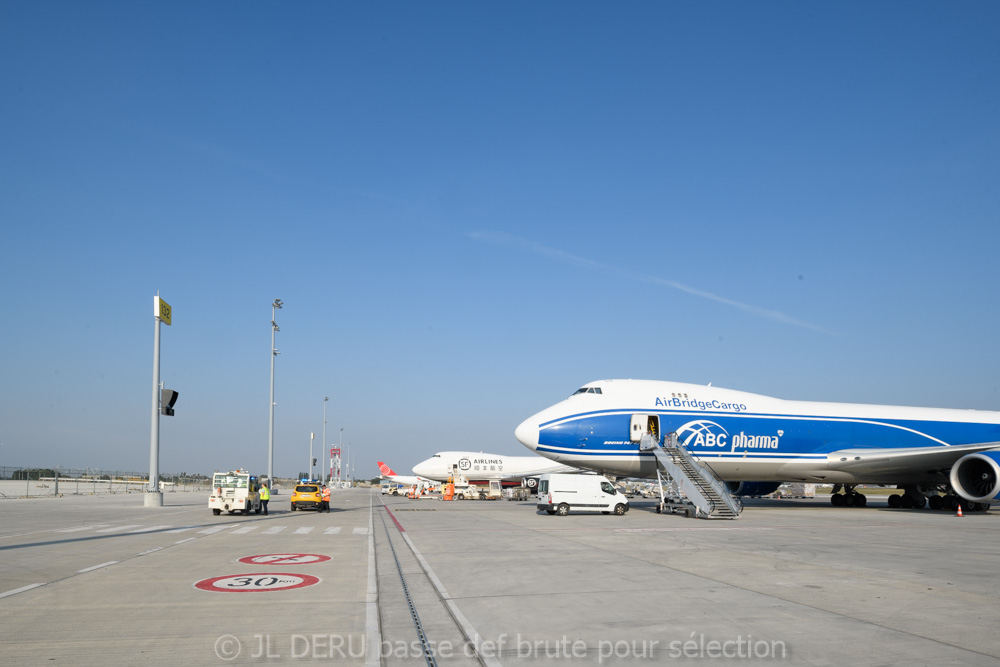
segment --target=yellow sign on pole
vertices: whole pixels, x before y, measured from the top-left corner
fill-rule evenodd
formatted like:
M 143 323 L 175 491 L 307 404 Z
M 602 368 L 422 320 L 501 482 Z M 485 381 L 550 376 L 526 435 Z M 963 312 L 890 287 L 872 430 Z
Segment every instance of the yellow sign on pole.
M 162 322 L 167 325 L 171 325 L 171 318 L 172 310 L 170 305 L 158 296 L 154 297 L 155 305 L 154 311 L 155 316 L 159 317 Z

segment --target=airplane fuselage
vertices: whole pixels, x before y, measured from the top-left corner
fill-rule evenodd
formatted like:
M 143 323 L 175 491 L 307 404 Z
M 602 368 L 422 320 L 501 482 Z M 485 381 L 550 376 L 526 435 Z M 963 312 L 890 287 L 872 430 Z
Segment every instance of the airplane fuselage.
M 641 433 L 652 431 L 662 441 L 663 434 L 675 433 L 690 453 L 708 464 L 726 481 L 799 481 L 825 483 L 943 483 L 948 469 L 962 455 L 1000 447 L 1000 412 L 794 401 L 714 387 L 671 382 L 632 380 L 607 380 L 590 383 L 569 398 L 525 420 L 515 431 L 516 438 L 529 449 L 558 462 L 620 476 L 655 477 L 657 466 L 653 453 L 639 450 Z
M 435 480 L 432 480 L 416 476 L 390 475 L 383 475 L 379 476 L 381 480 L 411 486 L 415 484 L 431 483 Z
M 496 479 L 518 482 L 525 477 L 537 476 L 549 472 L 576 472 L 571 467 L 537 456 L 512 456 L 492 454 L 480 452 L 454 451 L 438 452 L 430 458 L 415 465 L 412 470 L 415 474 L 439 481 L 446 481 L 449 476 L 458 475 L 465 476 L 471 483 Z

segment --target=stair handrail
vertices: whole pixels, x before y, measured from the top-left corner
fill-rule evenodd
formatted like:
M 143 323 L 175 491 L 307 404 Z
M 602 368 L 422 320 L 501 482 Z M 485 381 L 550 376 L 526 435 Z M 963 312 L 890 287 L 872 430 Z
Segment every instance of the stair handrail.
M 724 482 L 711 467 L 708 463 L 694 458 L 687 449 L 677 438 L 675 433 L 670 433 L 665 437 L 664 446 L 672 446 L 678 451 L 682 459 L 696 470 L 703 481 L 709 485 L 723 503 L 736 515 L 740 515 L 740 508 L 732 496 Z

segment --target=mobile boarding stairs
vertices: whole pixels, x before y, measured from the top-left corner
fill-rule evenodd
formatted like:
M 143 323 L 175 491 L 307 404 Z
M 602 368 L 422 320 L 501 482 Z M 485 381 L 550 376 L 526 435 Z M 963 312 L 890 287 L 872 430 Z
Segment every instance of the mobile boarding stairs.
M 742 503 L 730 494 L 725 484 L 708 464 L 695 460 L 682 444 L 677 440 L 676 433 L 669 433 L 664 437 L 662 445 L 655 436 L 647 433 L 643 435 L 640 444 L 640 451 L 652 451 L 657 460 L 657 476 L 659 484 L 660 501 L 656 512 L 683 513 L 687 516 L 710 519 L 738 519 L 742 510 Z

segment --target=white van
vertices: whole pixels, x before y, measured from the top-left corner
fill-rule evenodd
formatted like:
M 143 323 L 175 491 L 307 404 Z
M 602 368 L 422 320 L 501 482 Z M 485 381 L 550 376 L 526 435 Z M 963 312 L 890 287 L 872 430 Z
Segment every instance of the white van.
M 566 474 L 546 473 L 539 478 L 537 509 L 551 514 L 567 515 L 570 510 L 597 511 L 607 514 L 613 512 L 617 515 L 624 515 L 629 509 L 628 499 L 612 485 L 605 476 L 586 474 Z

